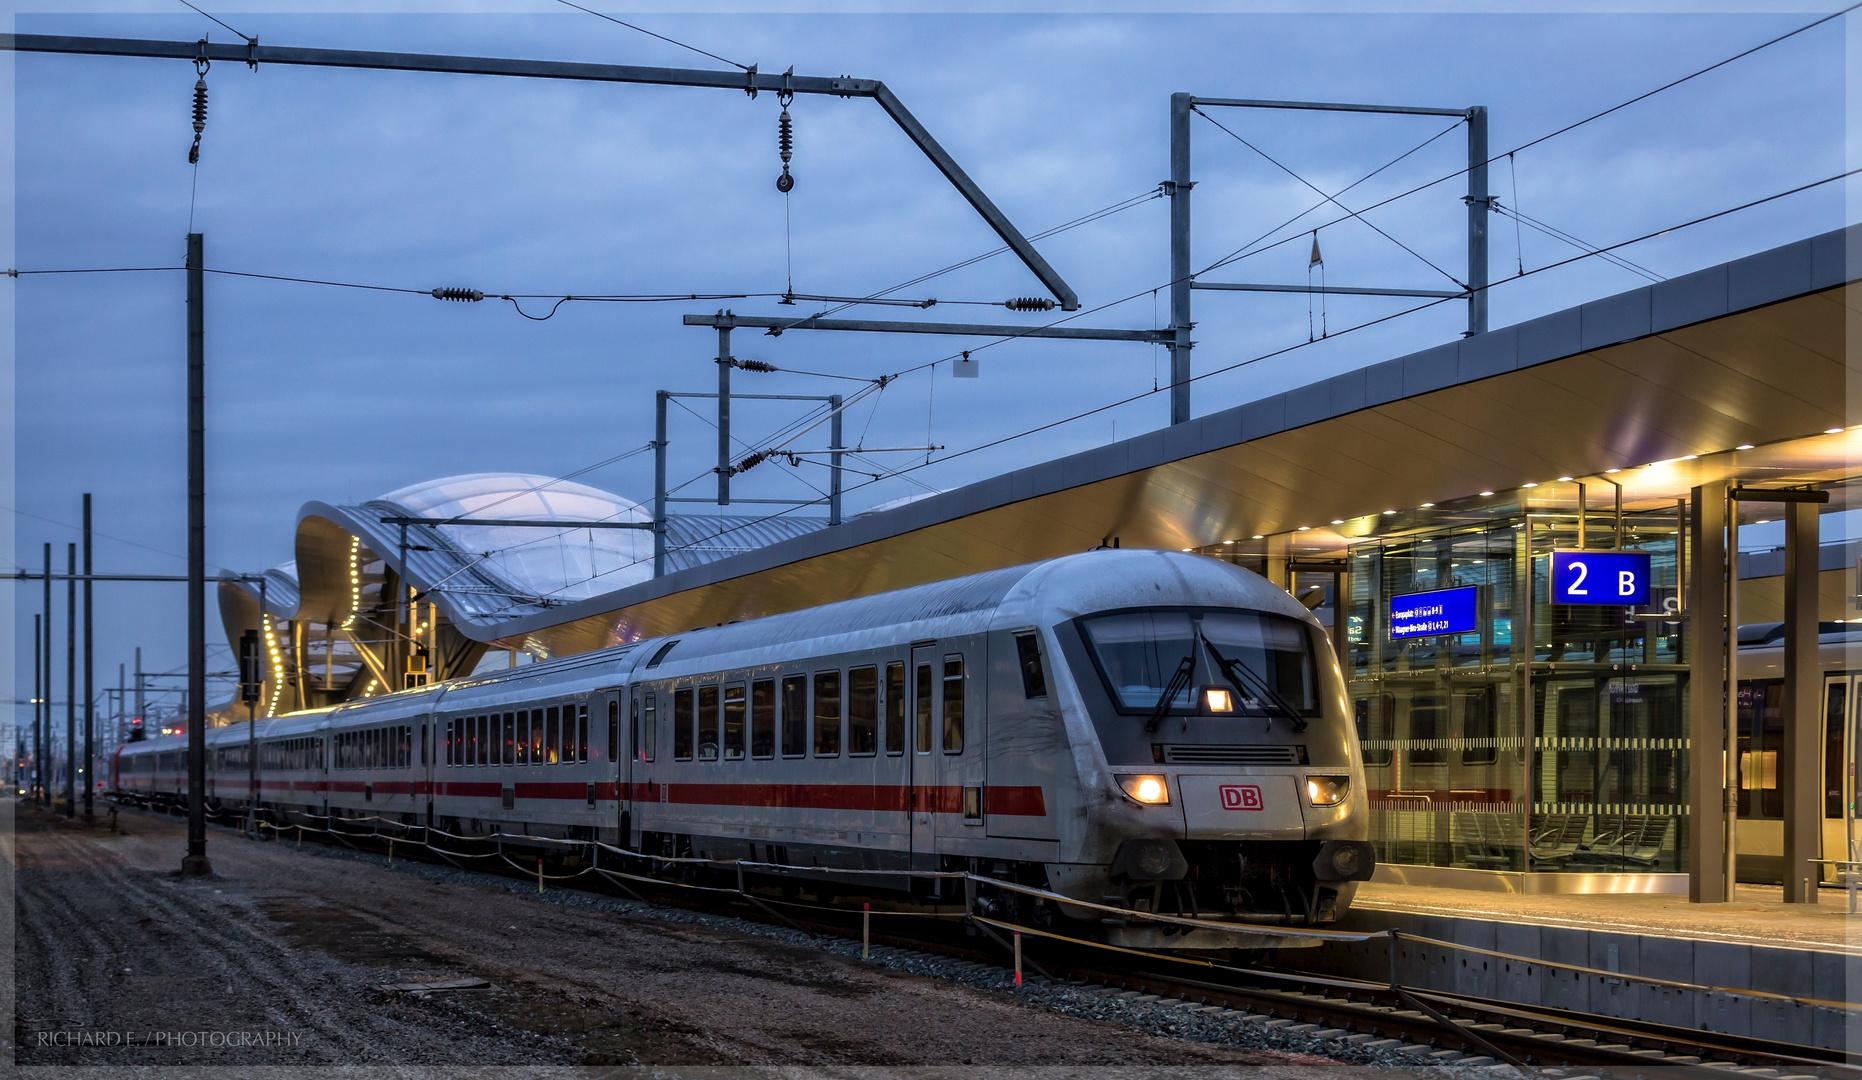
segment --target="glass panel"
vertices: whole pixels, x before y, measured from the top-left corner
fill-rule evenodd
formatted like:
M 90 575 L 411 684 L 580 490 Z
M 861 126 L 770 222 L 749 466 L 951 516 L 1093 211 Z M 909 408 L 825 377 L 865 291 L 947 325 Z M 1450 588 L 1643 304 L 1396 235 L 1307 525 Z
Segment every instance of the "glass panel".
M 507 765 L 514 764 L 515 746 L 515 732 L 514 713 L 506 712 L 503 719 L 503 733 L 502 764 Z
M 690 688 L 675 689 L 673 707 L 674 759 L 680 761 L 691 761 L 694 756 L 694 691 Z
M 751 752 L 753 757 L 759 759 L 773 758 L 775 750 L 775 727 L 776 697 L 774 680 L 757 680 L 752 684 L 751 699 Z
M 782 752 L 785 757 L 802 757 L 807 751 L 807 695 L 806 676 L 792 675 L 782 678 Z
M 1034 633 L 1016 635 L 1017 654 L 1022 677 L 1025 698 L 1030 699 L 1045 697 L 1047 693 L 1037 637 Z
M 963 752 L 965 732 L 965 687 L 963 659 L 960 655 L 945 657 L 942 706 L 943 710 L 943 748 L 945 753 L 954 754 Z
M 904 683 L 904 666 L 901 662 L 887 665 L 886 704 L 886 750 L 889 755 L 903 754 L 905 741 L 905 715 L 906 693 Z
M 1255 613 L 1203 612 L 1198 622 L 1202 637 L 1220 658 L 1240 667 L 1264 686 L 1237 686 L 1243 708 L 1258 714 L 1267 711 L 1270 705 L 1257 699 L 1257 691 L 1269 691 L 1288 706 L 1307 716 L 1318 714 L 1318 697 L 1308 629 L 1287 618 Z
M 878 731 L 878 669 L 875 665 L 850 669 L 848 673 L 848 751 L 850 755 L 869 756 L 877 753 Z
M 915 716 L 917 737 L 915 742 L 917 753 L 929 753 L 932 745 L 932 718 L 933 682 L 932 669 L 929 664 L 921 664 L 916 667 Z
M 655 760 L 655 755 L 657 736 L 657 718 L 656 693 L 648 692 L 645 696 L 642 718 L 642 737 L 641 759 L 649 762 Z
M 549 706 L 546 711 L 545 730 L 542 752 L 541 762 L 547 764 L 556 764 L 562 760 L 562 749 L 564 744 L 560 722 L 560 709 L 556 706 Z
M 617 760 L 619 741 L 619 699 L 611 699 L 608 704 L 608 727 L 606 760 L 612 761 Z
M 701 687 L 697 690 L 698 712 L 698 759 L 702 761 L 717 761 L 719 754 L 719 736 L 718 725 L 719 687 L 715 684 Z
M 517 733 L 516 743 L 517 755 L 517 764 L 524 765 L 541 759 L 539 744 L 542 736 L 541 724 L 533 725 L 531 711 L 521 710 L 516 713 Z
M 577 731 L 575 743 L 576 754 L 575 759 L 579 762 L 586 762 L 590 756 L 588 727 L 589 727 L 588 709 L 587 705 L 578 705 L 577 710 Z
M 819 757 L 832 757 L 840 755 L 842 708 L 841 697 L 841 675 L 838 670 L 814 673 L 814 756 Z
M 745 687 L 739 684 L 724 688 L 723 715 L 723 757 L 728 760 L 742 760 L 745 755 Z
M 1843 750 L 1845 711 L 1847 685 L 1846 681 L 1832 681 L 1826 685 L 1825 722 L 1825 748 L 1823 774 L 1826 817 L 1839 819 L 1844 817 L 1844 761 Z
M 1127 710 L 1154 709 L 1180 666 L 1187 661 L 1194 668 L 1195 650 L 1190 614 L 1180 611 L 1147 611 L 1092 617 L 1081 622 L 1115 699 Z M 1190 708 L 1195 687 L 1185 684 L 1171 703 L 1173 707 Z

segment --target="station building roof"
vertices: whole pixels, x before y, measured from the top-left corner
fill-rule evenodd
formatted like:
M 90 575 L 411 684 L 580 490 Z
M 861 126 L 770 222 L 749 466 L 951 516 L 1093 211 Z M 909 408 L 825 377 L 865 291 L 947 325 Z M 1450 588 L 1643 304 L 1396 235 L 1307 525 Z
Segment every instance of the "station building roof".
M 1862 456 L 1862 432 L 1841 431 L 1858 411 L 1854 361 L 1845 353 L 1845 322 L 1858 302 L 1849 252 L 1862 233 L 1847 228 L 1363 368 L 1119 442 L 995 477 L 894 508 L 512 618 L 498 627 L 502 642 L 550 656 L 834 601 L 1079 551 L 1118 537 L 1123 546 L 1202 550 L 1280 540 L 1286 553 L 1323 552 L 1404 524 L 1421 508 L 1481 513 L 1483 505 L 1519 507 L 1522 487 L 1567 477 L 1623 484 L 1630 504 L 1672 499 L 1696 483 L 1722 477 L 1825 483 L 1846 478 L 1849 461 Z

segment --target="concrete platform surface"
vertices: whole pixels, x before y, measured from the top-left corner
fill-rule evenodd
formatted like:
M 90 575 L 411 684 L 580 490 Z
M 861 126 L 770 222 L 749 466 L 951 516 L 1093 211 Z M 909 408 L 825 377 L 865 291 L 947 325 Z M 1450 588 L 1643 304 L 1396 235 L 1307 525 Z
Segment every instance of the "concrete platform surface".
M 1862 954 L 1862 915 L 1848 916 L 1846 892 L 1824 888 L 1816 905 L 1784 904 L 1779 886 L 1738 885 L 1735 902 L 1720 904 L 1690 904 L 1684 896 L 1652 894 L 1571 894 L 1527 895 L 1369 882 L 1362 885 L 1344 925 L 1354 929 L 1384 929 L 1390 922 L 1379 915 L 1393 913 L 1572 928 L 1627 934 Z

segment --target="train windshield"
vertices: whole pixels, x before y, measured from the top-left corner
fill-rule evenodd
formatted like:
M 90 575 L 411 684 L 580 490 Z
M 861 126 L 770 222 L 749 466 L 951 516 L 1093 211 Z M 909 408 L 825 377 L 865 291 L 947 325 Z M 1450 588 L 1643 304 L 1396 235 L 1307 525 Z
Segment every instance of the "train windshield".
M 1241 715 L 1262 716 L 1291 711 L 1304 716 L 1319 712 L 1315 670 L 1307 628 L 1292 619 L 1261 612 L 1219 610 L 1153 609 L 1085 617 L 1079 621 L 1108 688 L 1122 711 L 1152 712 L 1168 692 L 1171 712 L 1196 712 L 1198 687 L 1210 685 L 1233 686 Z

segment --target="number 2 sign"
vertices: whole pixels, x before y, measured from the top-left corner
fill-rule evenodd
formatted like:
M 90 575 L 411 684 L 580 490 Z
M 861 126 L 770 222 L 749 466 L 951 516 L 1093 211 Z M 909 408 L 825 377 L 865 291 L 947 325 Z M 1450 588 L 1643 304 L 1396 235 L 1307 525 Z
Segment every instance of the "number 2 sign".
M 1645 552 L 1575 550 L 1552 552 L 1552 599 L 1554 603 L 1580 605 L 1644 605 L 1649 599 L 1651 556 Z

